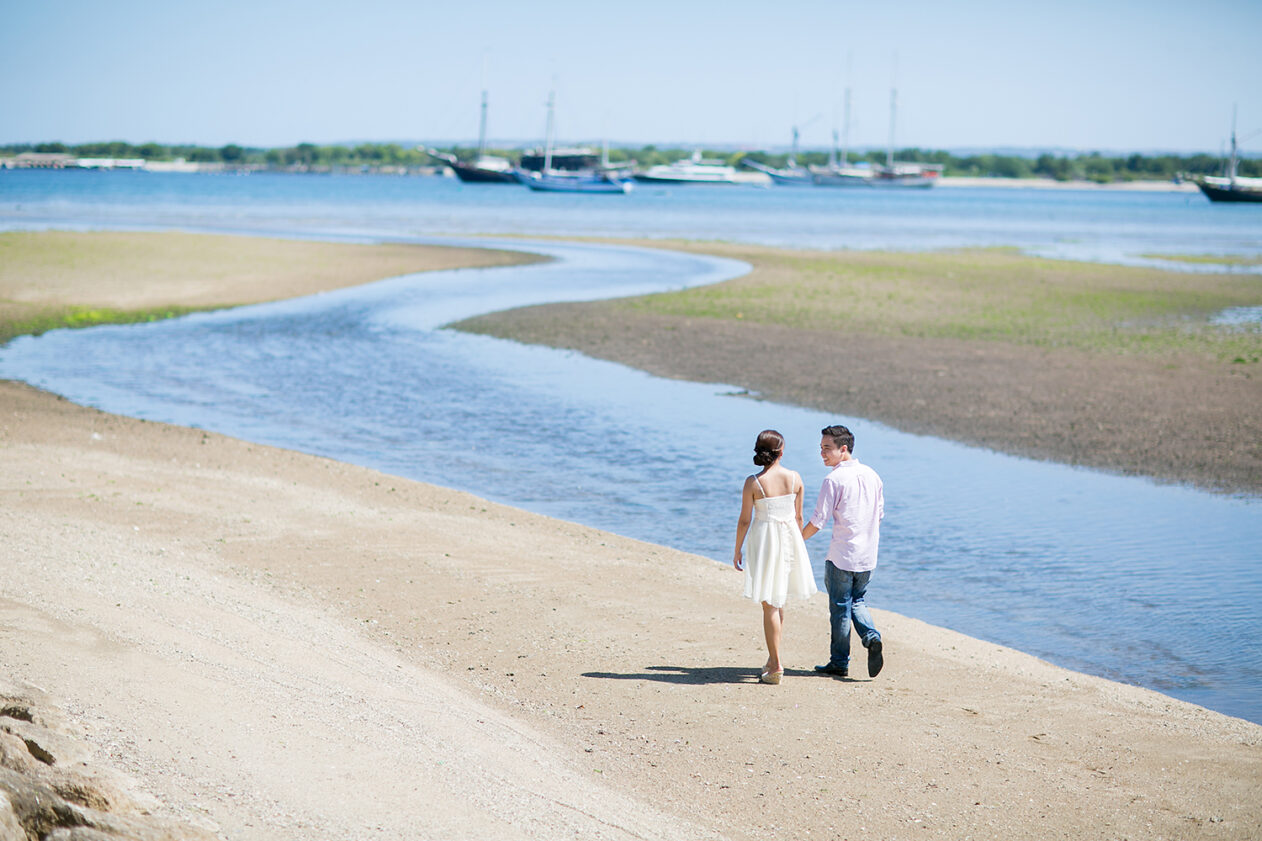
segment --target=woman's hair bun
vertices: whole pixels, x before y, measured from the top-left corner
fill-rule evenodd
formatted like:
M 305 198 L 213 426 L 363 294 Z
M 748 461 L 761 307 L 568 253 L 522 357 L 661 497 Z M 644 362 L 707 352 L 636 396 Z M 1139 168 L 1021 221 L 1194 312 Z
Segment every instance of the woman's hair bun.
M 782 455 L 784 444 L 783 436 L 775 430 L 764 430 L 759 434 L 755 444 L 753 461 L 755 465 L 764 467 L 773 464 Z

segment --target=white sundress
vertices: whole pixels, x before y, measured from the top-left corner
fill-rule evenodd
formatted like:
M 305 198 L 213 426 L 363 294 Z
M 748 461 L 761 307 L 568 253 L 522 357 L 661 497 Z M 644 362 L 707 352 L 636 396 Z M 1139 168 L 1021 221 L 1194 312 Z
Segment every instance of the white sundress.
M 804 598 L 818 592 L 806 546 L 796 520 L 795 493 L 768 498 L 755 476 L 755 482 L 763 496 L 754 500 L 754 518 L 747 536 L 744 587 L 744 596 L 777 607 L 784 607 L 789 597 Z

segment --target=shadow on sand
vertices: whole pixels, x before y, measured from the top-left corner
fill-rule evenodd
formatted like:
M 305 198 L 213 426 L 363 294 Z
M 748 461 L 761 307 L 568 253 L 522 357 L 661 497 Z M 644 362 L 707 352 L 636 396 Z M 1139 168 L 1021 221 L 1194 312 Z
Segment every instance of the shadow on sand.
M 583 672 L 582 677 L 618 680 L 641 680 L 690 685 L 755 683 L 759 681 L 760 669 L 747 667 L 697 667 L 675 666 L 647 666 L 643 673 Z M 820 675 L 811 670 L 785 669 L 785 677 L 807 677 L 836 680 L 849 680 L 825 675 Z

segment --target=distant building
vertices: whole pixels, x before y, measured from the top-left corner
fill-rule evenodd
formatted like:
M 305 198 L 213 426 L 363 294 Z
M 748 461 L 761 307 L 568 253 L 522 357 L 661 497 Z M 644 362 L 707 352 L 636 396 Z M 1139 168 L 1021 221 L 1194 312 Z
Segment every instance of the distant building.
M 64 153 L 47 153 L 25 152 L 13 157 L 0 160 L 0 167 L 14 169 L 57 169 L 72 168 L 76 166 L 78 160 L 75 156 Z
M 103 158 L 78 158 L 76 164 L 79 168 L 90 169 L 127 169 L 138 170 L 145 168 L 145 160 L 137 158 L 131 159 Z
M 25 152 L 12 157 L 0 159 L 0 168 L 11 169 L 126 169 L 136 170 L 145 169 L 146 161 L 138 158 L 123 159 L 113 158 L 81 158 L 68 153 L 49 153 Z

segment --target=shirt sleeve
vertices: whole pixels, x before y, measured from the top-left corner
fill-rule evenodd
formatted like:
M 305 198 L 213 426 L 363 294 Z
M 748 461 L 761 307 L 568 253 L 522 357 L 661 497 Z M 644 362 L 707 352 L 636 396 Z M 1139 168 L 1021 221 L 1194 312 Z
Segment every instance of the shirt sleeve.
M 836 483 L 826 478 L 822 484 L 814 511 L 809 521 L 816 529 L 822 530 L 832 512 L 836 506 L 838 490 Z
M 883 483 L 878 487 L 877 496 L 877 514 L 878 520 L 883 520 L 884 516 L 884 506 Z

